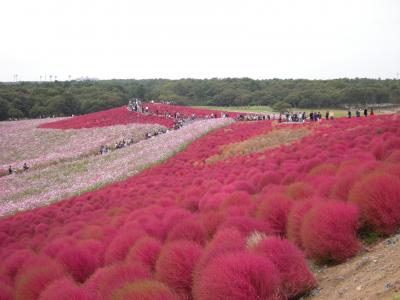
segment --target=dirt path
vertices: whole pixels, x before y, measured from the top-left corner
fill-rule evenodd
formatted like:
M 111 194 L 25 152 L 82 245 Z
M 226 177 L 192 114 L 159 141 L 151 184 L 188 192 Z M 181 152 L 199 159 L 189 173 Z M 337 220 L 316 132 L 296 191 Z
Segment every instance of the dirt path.
M 303 299 L 347 299 L 354 300 L 363 299 L 369 299 L 400 300 L 400 233 L 390 238 L 383 240 L 377 244 L 365 250 L 361 254 L 345 263 L 336 266 L 328 267 L 319 267 L 314 270 L 319 283 L 319 288 L 313 290 L 312 295 Z

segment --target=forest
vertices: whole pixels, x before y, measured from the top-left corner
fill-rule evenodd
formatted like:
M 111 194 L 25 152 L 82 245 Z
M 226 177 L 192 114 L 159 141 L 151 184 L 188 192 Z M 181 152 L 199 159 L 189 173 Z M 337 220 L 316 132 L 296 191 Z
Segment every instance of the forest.
M 363 78 L 349 79 L 317 80 L 295 79 L 279 79 L 257 80 L 246 78 L 214 78 L 212 79 L 188 79 L 170 80 L 164 79 L 90 80 L 82 81 L 22 82 L 0 83 L 0 120 L 6 120 L 10 118 L 34 118 L 52 116 L 69 116 L 94 112 L 127 104 L 129 98 L 135 97 L 148 101 L 171 101 L 180 105 L 240 106 L 261 105 L 271 106 L 275 110 L 302 108 L 339 108 L 385 104 L 400 105 L 400 80 L 392 79 L 367 79 Z

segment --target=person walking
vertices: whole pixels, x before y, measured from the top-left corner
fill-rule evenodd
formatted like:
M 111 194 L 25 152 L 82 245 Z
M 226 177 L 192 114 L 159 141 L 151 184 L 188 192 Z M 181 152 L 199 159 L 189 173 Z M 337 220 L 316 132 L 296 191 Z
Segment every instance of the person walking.
M 348 118 L 351 118 L 352 116 L 351 110 L 349 110 L 348 113 Z
M 367 117 L 368 115 L 368 111 L 366 107 L 364 110 L 364 116 Z

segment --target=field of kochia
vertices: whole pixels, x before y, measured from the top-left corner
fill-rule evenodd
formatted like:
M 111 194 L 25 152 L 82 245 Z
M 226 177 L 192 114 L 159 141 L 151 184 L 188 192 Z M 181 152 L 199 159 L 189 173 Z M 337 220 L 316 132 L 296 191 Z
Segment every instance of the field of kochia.
M 0 299 L 87 300 L 129 299 L 146 300 L 192 299 L 196 300 L 297 299 L 319 285 L 308 264 L 335 264 L 344 262 L 362 251 L 366 236 L 387 236 L 396 232 L 400 224 L 400 118 L 397 114 L 361 118 L 342 118 L 297 124 L 279 124 L 269 121 L 236 122 L 214 130 L 193 142 L 173 157 L 136 175 L 96 190 L 49 205 L 0 219 Z M 72 128 L 95 127 L 101 118 L 89 115 L 54 122 L 56 128 Z M 119 118 L 111 114 L 103 114 L 106 123 L 99 126 L 115 125 L 108 117 Z M 196 111 L 185 108 L 185 113 L 191 114 Z M 40 126 L 51 128 L 51 123 Z

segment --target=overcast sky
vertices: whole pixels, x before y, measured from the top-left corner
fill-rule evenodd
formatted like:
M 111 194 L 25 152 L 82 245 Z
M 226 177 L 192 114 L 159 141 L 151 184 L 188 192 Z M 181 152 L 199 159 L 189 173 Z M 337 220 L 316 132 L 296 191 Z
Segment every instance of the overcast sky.
M 0 81 L 12 81 L 16 73 L 21 80 L 39 80 L 54 74 L 60 80 L 85 76 L 103 79 L 116 78 L 201 78 L 224 77 L 278 78 L 298 78 L 323 79 L 349 77 L 393 78 L 400 77 L 400 1 L 396 0 L 291 0 L 196 0 L 112 0 L 108 1 L 68 0 L 2 0 L 0 8 Z

